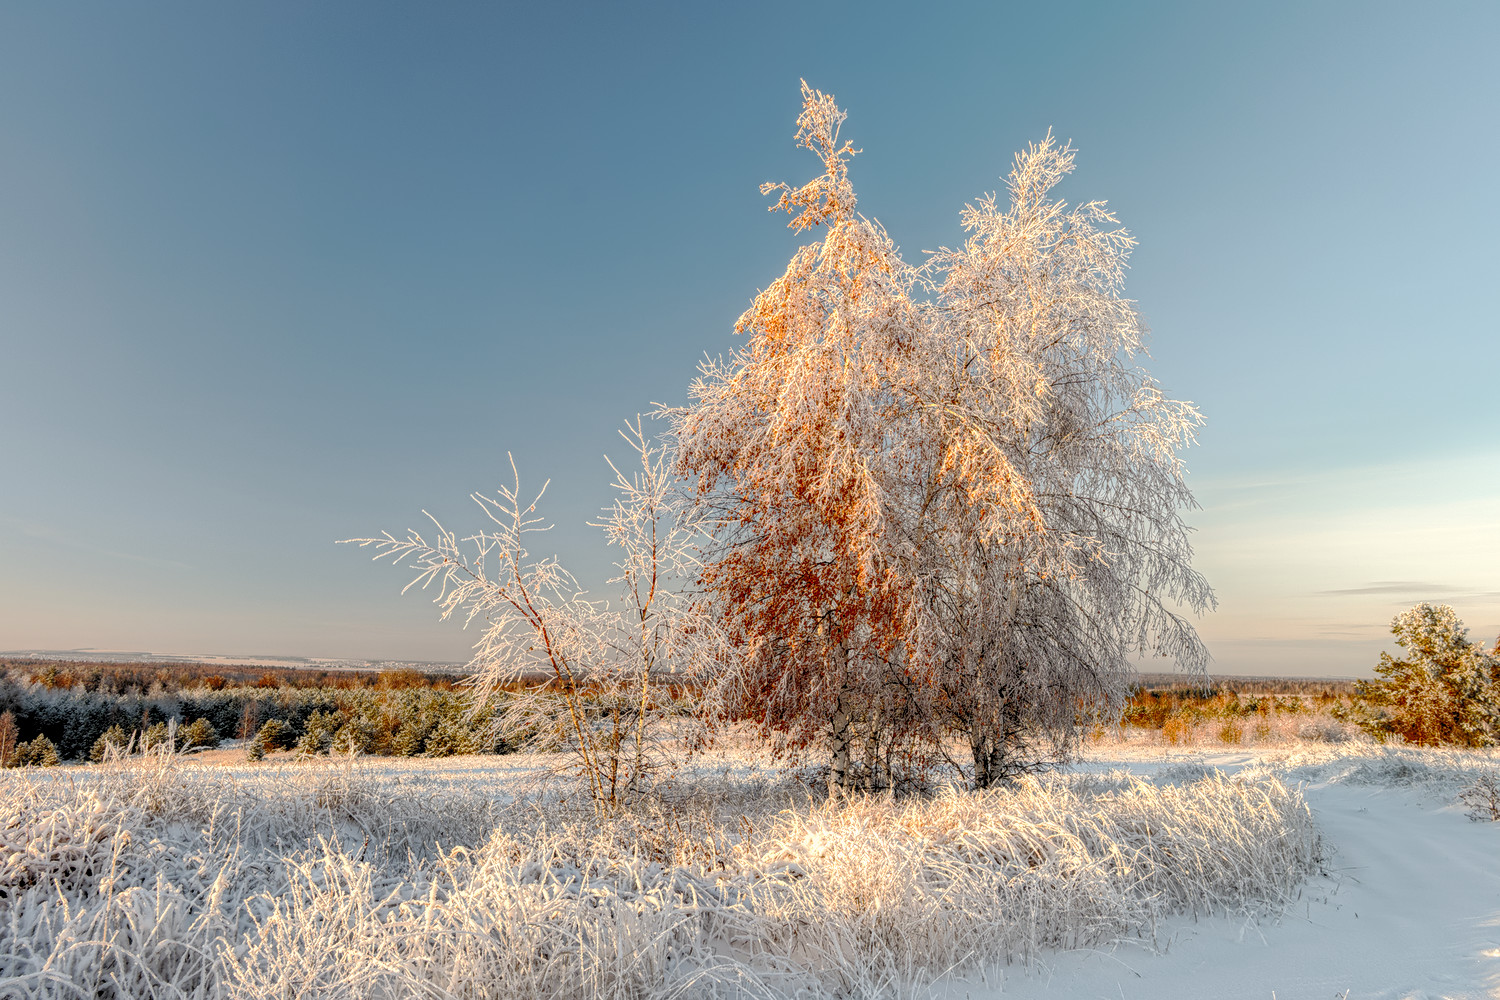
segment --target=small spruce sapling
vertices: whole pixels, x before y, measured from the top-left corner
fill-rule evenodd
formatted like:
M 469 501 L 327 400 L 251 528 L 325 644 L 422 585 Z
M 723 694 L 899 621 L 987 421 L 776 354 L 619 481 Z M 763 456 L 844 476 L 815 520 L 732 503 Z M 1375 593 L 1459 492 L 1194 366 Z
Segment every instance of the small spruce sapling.
M 131 751 L 131 736 L 120 725 L 116 724 L 111 726 L 94 741 L 89 753 L 89 761 L 96 763 L 103 762 L 113 757 L 123 756 Z
M 1422 602 L 1394 617 L 1390 630 L 1405 654 L 1399 658 L 1383 652 L 1373 681 L 1360 681 L 1356 687 L 1353 710 L 1354 722 L 1381 741 L 1395 737 L 1415 745 L 1449 745 L 1479 748 L 1500 745 L 1500 659 L 1467 638 L 1467 630 L 1452 607 Z

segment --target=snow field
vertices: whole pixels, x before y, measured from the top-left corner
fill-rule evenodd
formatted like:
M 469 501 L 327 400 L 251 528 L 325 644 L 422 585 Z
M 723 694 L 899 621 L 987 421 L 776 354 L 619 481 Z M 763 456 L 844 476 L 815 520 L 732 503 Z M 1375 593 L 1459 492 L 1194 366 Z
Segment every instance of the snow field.
M 929 800 L 820 802 L 791 775 L 744 770 L 686 775 L 677 791 L 603 821 L 582 801 L 484 757 L 439 768 L 341 763 L 252 768 L 186 767 L 160 756 L 150 761 L 5 775 L 0 790 L 0 995 L 38 997 L 562 997 L 902 995 L 985 964 L 1028 960 L 1046 949 L 1086 947 L 1152 932 L 1163 917 L 1279 906 L 1318 863 L 1319 839 L 1301 795 L 1273 775 L 1205 772 L 1156 784 L 1116 772 L 1030 779 L 1013 790 L 947 794 Z
M 1231 1000 L 1471 1000 L 1500 996 L 1500 871 L 1494 822 L 1471 822 L 1460 794 L 1478 779 L 1500 775 L 1500 754 L 1350 744 L 1306 745 L 1269 751 L 1220 751 L 1166 756 L 1140 747 L 1107 746 L 1096 752 L 1094 767 L 1128 767 L 1161 780 L 1213 767 L 1230 774 L 1269 767 L 1302 789 L 1325 840 L 1324 872 L 1306 882 L 1297 901 L 1271 920 L 1169 918 L 1158 926 L 1157 948 L 1119 947 L 1047 953 L 1029 968 L 994 970 L 980 984 L 950 980 L 933 991 L 936 996 L 966 1000 L 1184 1000 L 1208 996 Z

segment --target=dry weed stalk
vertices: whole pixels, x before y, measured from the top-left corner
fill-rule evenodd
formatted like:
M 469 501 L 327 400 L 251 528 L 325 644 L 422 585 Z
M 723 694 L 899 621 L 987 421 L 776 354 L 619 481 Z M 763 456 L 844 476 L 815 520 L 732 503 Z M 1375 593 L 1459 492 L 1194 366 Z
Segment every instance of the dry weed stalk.
M 1477 822 L 1485 821 L 1490 822 L 1500 821 L 1500 783 L 1494 773 L 1482 775 L 1460 793 L 1459 801 L 1467 807 L 1467 817 Z

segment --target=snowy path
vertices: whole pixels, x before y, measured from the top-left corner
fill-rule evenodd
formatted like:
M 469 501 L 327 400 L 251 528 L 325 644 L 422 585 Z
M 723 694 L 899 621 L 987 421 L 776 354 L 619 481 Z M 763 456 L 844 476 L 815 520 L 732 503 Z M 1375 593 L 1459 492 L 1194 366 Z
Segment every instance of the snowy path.
M 1326 784 L 1307 787 L 1307 798 L 1331 852 L 1329 877 L 1310 883 L 1302 900 L 1277 923 L 1250 924 L 1228 920 L 1178 921 L 1161 929 L 1170 942 L 1162 955 L 1122 945 L 1111 953 L 1074 953 L 1048 956 L 1047 966 L 1031 970 L 1008 969 L 986 986 L 951 984 L 936 994 L 947 998 L 1058 1000 L 1198 1000 L 1272 1000 L 1460 1000 L 1500 997 L 1500 824 L 1469 822 L 1460 810 L 1411 790 Z

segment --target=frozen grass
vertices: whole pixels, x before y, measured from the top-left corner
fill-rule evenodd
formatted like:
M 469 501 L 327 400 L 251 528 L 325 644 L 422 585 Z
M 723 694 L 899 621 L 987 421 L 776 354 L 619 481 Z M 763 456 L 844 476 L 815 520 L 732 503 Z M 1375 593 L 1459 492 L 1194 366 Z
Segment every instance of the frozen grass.
M 1368 785 L 1389 788 L 1413 788 L 1447 802 L 1462 802 L 1469 805 L 1473 816 L 1488 820 L 1500 818 L 1500 796 L 1492 799 L 1488 793 L 1500 779 L 1500 750 L 1478 751 L 1414 747 L 1398 745 L 1301 747 L 1288 754 L 1283 765 L 1295 779 L 1354 785 Z M 1480 799 L 1484 800 L 1483 816 L 1475 813 Z
M 521 781 L 488 757 L 435 769 L 326 763 L 284 768 L 183 767 L 164 756 L 150 761 L 0 777 L 0 995 L 43 997 L 444 997 L 869 996 L 910 994 L 935 977 L 1033 957 L 1043 949 L 1151 938 L 1158 920 L 1171 913 L 1241 912 L 1282 903 L 1318 861 L 1319 840 L 1301 795 L 1270 774 L 1184 773 L 1157 785 L 1118 772 L 1027 780 L 1013 789 L 904 801 L 882 798 L 822 803 L 791 775 L 745 768 L 689 775 L 673 790 L 609 820 L 597 820 L 588 803 Z

